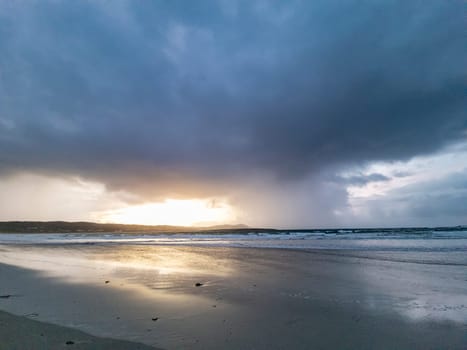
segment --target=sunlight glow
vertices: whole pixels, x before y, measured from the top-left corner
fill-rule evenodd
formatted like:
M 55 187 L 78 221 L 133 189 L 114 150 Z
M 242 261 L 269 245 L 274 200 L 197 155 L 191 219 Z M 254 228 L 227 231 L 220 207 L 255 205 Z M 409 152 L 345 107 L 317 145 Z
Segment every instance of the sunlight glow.
M 215 200 L 202 200 L 198 199 L 184 200 L 167 199 L 163 202 L 140 204 L 107 211 L 100 213 L 99 218 L 99 222 L 109 222 L 125 224 L 160 225 L 197 226 L 223 224 L 231 222 L 233 218 L 232 208 L 225 203 L 221 203 Z

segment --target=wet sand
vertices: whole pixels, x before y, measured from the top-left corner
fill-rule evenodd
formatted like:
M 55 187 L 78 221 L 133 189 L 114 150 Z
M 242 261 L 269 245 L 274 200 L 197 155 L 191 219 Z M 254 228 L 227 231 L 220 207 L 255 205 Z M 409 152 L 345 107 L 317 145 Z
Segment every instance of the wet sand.
M 156 350 L 155 348 L 141 344 L 102 338 L 94 337 L 82 332 L 68 328 L 32 320 L 26 317 L 15 316 L 5 312 L 0 312 L 0 350 L 49 350 L 68 349 L 91 350 L 125 350 L 129 349 L 142 350 Z
M 371 253 L 335 251 L 299 251 L 272 249 L 112 245 L 36 246 L 5 246 L 0 246 L 0 295 L 12 295 L 8 298 L 0 298 L 0 309 L 27 318 L 72 328 L 97 336 L 138 342 L 166 349 L 455 349 L 465 349 L 467 345 L 467 282 L 465 254 L 397 252 Z

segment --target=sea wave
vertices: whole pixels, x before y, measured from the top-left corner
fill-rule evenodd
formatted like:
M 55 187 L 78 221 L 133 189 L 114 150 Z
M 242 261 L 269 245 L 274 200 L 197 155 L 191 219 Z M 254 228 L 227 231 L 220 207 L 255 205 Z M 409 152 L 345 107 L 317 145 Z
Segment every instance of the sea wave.
M 32 234 L 0 234 L 0 243 L 5 245 L 16 244 L 52 245 L 75 244 L 96 244 L 183 245 L 210 246 L 300 249 L 355 250 L 406 251 L 467 251 L 467 231 L 434 231 L 419 233 L 412 233 L 391 231 L 375 232 L 325 232 L 315 231 L 311 232 L 303 231 L 283 232 L 249 232 L 242 234 L 201 234 L 197 233 L 155 234 L 90 233 Z

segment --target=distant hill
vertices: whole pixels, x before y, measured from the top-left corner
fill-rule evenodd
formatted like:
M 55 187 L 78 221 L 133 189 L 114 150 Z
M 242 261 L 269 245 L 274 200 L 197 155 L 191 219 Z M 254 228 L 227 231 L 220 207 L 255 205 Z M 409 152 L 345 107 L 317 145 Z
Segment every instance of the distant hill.
M 0 233 L 110 233 L 119 233 L 132 234 L 143 233 L 148 234 L 171 233 L 189 233 L 232 234 L 263 233 L 279 233 L 308 232 L 332 234 L 338 235 L 351 233 L 355 234 L 370 233 L 379 233 L 391 235 L 393 233 L 422 234 L 431 232 L 450 231 L 467 231 L 467 226 L 441 227 L 410 227 L 380 228 L 342 228 L 312 229 L 303 228 L 299 229 L 252 228 L 245 225 L 221 225 L 202 227 L 172 226 L 168 225 L 133 225 L 106 223 L 80 222 L 53 221 L 41 222 L 43 221 L 10 221 L 6 222 L 0 222 Z
M 6 222 L 0 222 L 0 232 L 3 233 L 93 233 L 97 232 L 130 233 L 163 233 L 186 232 L 215 231 L 232 231 L 249 229 L 247 225 L 220 225 L 205 227 L 191 227 L 181 226 L 159 225 L 130 225 L 122 224 L 83 222 L 49 221 L 45 222 L 39 221 L 10 221 Z

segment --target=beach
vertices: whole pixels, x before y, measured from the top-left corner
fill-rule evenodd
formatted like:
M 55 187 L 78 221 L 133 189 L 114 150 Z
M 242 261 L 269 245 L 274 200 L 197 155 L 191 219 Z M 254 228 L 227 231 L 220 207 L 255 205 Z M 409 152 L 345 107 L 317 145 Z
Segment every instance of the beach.
M 124 243 L 116 244 L 1 244 L 0 252 L 0 310 L 10 314 L 0 314 L 2 349 L 22 348 L 15 343 L 29 338 L 36 345 L 30 349 L 77 349 L 81 338 L 92 339 L 100 338 L 102 349 L 120 349 L 109 343 L 112 338 L 121 348 L 136 349 L 139 343 L 162 349 L 465 349 L 467 345 L 467 283 L 465 250 L 383 250 L 287 249 L 246 247 L 137 244 Z M 29 329 L 36 327 L 36 323 L 45 327 L 56 327 L 52 333 L 60 335 L 57 345 L 42 348 L 37 336 L 29 335 Z M 68 339 L 76 344 L 63 345 Z M 5 346 L 6 333 L 9 345 Z
M 64 327 L 35 321 L 23 316 L 17 316 L 4 312 L 0 312 L 0 349 L 16 350 L 65 349 L 70 348 L 84 350 L 104 350 L 108 349 L 123 350 L 127 349 L 144 350 L 149 350 L 155 348 L 141 344 L 124 341 L 94 337 L 79 331 Z

